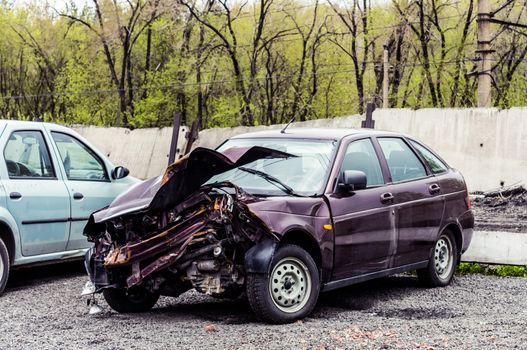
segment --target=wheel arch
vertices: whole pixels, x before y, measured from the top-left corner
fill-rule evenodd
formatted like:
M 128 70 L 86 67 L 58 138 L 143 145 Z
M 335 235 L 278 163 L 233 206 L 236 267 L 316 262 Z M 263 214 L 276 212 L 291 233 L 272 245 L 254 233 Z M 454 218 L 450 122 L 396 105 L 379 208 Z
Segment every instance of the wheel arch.
M 313 259 L 320 274 L 322 270 L 322 255 L 319 245 L 313 236 L 304 230 L 294 228 L 285 232 L 278 241 L 270 239 L 265 239 L 256 244 L 245 253 L 245 270 L 249 273 L 270 273 L 271 262 L 277 249 L 278 249 L 280 245 L 289 244 L 295 245 L 305 250 Z
M 0 238 L 4 243 L 5 244 L 8 251 L 9 255 L 10 264 L 13 264 L 15 258 L 16 248 L 14 236 L 13 232 L 8 224 L 1 220 L 0 221 Z
M 457 258 L 457 262 L 459 263 L 462 252 L 463 242 L 463 237 L 461 229 L 458 223 L 456 223 L 452 222 L 448 224 L 441 230 L 441 234 L 442 233 L 448 230 L 449 231 L 454 235 L 457 251 L 456 250 Z
M 319 244 L 311 234 L 301 229 L 296 228 L 288 231 L 284 234 L 280 240 L 280 244 L 291 244 L 296 245 L 300 247 L 308 252 L 315 262 L 320 273 L 322 266 L 322 255 Z

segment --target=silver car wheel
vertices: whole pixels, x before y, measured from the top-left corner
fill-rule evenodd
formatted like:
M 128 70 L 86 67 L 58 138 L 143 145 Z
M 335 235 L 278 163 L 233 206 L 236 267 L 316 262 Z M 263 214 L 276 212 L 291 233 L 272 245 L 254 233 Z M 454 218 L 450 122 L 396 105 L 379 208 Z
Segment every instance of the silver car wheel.
M 272 272 L 269 282 L 269 290 L 274 304 L 282 311 L 288 313 L 293 313 L 299 311 L 306 305 L 311 293 L 311 279 L 308 268 L 299 259 L 292 257 L 288 257 L 279 261 L 275 266 Z
M 434 253 L 434 263 L 437 274 L 439 278 L 444 279 L 448 278 L 453 268 L 453 251 L 452 244 L 448 236 L 441 236 L 439 240 L 436 243 Z
M 3 278 L 4 272 L 4 264 L 2 259 L 0 256 L 0 282 Z

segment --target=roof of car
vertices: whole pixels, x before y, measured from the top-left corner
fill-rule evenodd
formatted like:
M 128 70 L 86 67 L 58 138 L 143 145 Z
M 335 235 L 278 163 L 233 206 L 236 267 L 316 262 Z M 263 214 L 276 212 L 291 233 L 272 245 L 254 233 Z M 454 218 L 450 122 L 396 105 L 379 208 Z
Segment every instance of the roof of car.
M 389 132 L 379 131 L 371 129 L 331 128 L 301 128 L 290 126 L 283 134 L 280 129 L 278 129 L 261 131 L 242 134 L 231 137 L 234 139 L 245 138 L 297 138 L 318 139 L 339 140 L 350 135 L 365 135 L 388 134 L 394 134 Z
M 45 122 L 35 121 L 14 120 L 6 119 L 0 119 L 0 130 L 3 130 L 6 125 L 8 124 L 15 127 L 20 128 L 32 128 L 37 126 L 40 127 L 47 127 L 48 129 L 59 130 L 71 130 L 70 128 L 59 124 Z

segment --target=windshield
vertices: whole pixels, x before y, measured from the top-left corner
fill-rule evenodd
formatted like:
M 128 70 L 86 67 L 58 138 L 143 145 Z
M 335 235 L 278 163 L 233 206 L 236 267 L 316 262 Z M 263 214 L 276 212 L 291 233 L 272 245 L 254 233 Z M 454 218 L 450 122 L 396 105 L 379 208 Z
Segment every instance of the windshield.
M 254 146 L 259 146 L 279 150 L 293 155 L 296 157 L 282 158 L 262 159 L 246 164 L 242 167 L 236 168 L 214 176 L 208 182 L 208 184 L 225 181 L 229 181 L 242 188 L 249 193 L 268 196 L 290 194 L 309 196 L 317 195 L 323 192 L 323 188 L 330 166 L 332 155 L 337 141 L 327 140 L 281 139 L 230 139 L 218 148 L 219 153 L 230 148 L 246 148 Z

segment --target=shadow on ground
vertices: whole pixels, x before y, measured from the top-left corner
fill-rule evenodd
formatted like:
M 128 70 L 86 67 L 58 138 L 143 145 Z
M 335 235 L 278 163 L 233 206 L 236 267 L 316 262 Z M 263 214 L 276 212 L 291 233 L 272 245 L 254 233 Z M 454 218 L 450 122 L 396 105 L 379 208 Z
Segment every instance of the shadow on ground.
M 310 317 L 315 318 L 327 318 L 329 314 L 345 311 L 352 311 L 367 312 L 372 309 L 381 301 L 387 301 L 401 298 L 402 295 L 409 296 L 418 292 L 421 288 L 416 278 L 411 276 L 395 276 L 363 283 L 321 294 L 314 312 Z M 247 300 L 244 296 L 234 300 L 224 299 L 215 299 L 207 296 L 192 294 L 195 292 L 190 292 L 177 299 L 167 299 L 167 303 L 163 303 L 149 312 L 147 317 L 178 319 L 200 319 L 206 322 L 226 324 L 241 324 L 257 322 Z M 420 318 L 418 311 L 408 310 L 400 314 L 386 315 L 383 316 Z
M 56 281 L 84 275 L 86 274 L 83 262 L 81 261 L 74 261 L 48 265 L 23 268 L 11 270 L 8 282 L 6 288 L 6 293 L 10 290 L 19 289 L 31 288 L 31 287 L 45 283 L 52 283 Z

